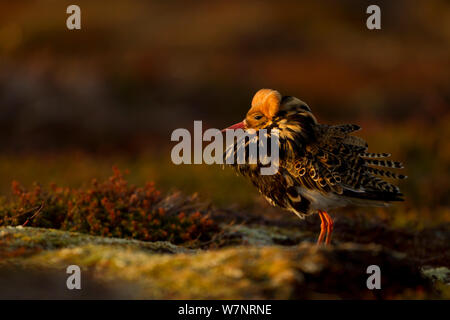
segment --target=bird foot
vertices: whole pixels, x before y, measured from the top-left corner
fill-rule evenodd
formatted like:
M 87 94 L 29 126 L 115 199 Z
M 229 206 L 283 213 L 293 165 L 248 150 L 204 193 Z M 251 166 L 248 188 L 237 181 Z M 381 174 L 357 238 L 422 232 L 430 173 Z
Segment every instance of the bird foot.
M 331 238 L 333 230 L 333 225 L 334 225 L 331 217 L 324 211 L 319 210 L 318 212 L 321 220 L 321 230 L 317 241 L 317 245 L 326 244 L 324 245 L 329 245 L 331 242 Z

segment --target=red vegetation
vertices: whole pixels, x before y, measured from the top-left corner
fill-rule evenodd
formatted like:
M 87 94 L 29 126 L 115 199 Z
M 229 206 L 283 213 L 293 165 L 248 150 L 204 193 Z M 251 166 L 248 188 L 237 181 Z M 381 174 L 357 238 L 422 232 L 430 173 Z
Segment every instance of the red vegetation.
M 197 211 L 185 212 L 182 205 L 176 202 L 170 203 L 170 198 L 162 196 L 152 183 L 148 183 L 142 188 L 131 185 L 124 179 L 123 175 L 117 168 L 113 168 L 114 172 L 113 176 L 101 183 L 94 179 L 88 188 L 73 189 L 59 187 L 53 184 L 49 190 L 44 189 L 36 182 L 31 190 L 27 190 L 14 180 L 12 184 L 13 198 L 9 201 L 5 201 L 0 208 L 0 225 L 24 225 L 38 227 L 52 228 L 110 237 L 131 238 L 148 241 L 165 240 L 178 243 L 196 240 L 209 240 L 212 233 L 218 229 L 215 223 L 207 215 Z

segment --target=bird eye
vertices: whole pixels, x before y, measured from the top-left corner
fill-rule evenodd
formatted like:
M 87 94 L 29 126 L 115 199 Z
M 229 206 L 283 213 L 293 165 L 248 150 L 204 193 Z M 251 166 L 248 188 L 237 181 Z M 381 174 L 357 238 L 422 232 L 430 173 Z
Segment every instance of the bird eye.
M 262 117 L 262 115 L 255 115 L 254 118 L 256 120 L 260 120 Z

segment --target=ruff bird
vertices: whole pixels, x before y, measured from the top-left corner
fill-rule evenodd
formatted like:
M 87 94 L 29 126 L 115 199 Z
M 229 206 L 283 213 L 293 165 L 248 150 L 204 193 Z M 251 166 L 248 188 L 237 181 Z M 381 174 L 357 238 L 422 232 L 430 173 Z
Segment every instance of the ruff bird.
M 307 104 L 299 99 L 291 96 L 282 96 L 277 90 L 261 89 L 254 95 L 251 106 L 244 120 L 222 131 L 240 129 L 257 133 L 260 129 L 266 129 L 267 137 L 271 138 L 272 129 L 278 129 L 279 165 L 278 171 L 271 175 L 262 175 L 260 169 L 264 164 L 235 163 L 231 164 L 238 173 L 249 179 L 270 204 L 291 211 L 301 218 L 317 213 L 321 220 L 321 229 L 317 243 L 330 244 L 333 230 L 333 220 L 327 212 L 335 208 L 350 206 L 385 206 L 394 201 L 404 201 L 399 188 L 382 178 L 403 179 L 407 177 L 382 168 L 404 168 L 400 162 L 388 160 L 389 153 L 369 153 L 367 144 L 363 139 L 351 134 L 361 129 L 358 125 L 350 124 L 334 125 L 320 124 Z M 224 157 L 236 157 L 240 146 L 248 149 L 249 139 L 238 139 L 225 150 Z

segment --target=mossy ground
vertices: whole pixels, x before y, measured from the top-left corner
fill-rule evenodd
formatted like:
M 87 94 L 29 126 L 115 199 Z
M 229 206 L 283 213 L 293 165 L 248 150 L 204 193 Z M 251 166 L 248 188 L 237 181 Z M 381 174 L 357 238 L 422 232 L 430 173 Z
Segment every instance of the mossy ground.
M 3 292 L 1 297 L 98 298 L 168 299 L 335 299 L 343 298 L 380 299 L 410 298 L 414 299 L 435 298 L 448 298 L 449 287 L 444 285 L 448 280 L 445 276 L 448 269 L 427 267 L 421 271 L 417 264 L 404 253 L 396 252 L 374 244 L 339 243 L 330 247 L 319 247 L 305 238 L 301 244 L 281 245 L 276 243 L 290 238 L 295 243 L 294 233 L 281 227 L 270 228 L 266 226 L 256 227 L 238 225 L 225 227 L 221 238 L 235 239 L 216 249 L 189 249 L 166 242 L 151 242 L 100 237 L 64 231 L 27 227 L 0 227 L 0 250 L 2 257 L 0 264 L 0 284 L 14 288 L 9 292 Z M 82 267 L 84 293 L 61 290 L 58 286 L 65 286 L 65 268 L 73 263 Z M 366 286 L 367 267 L 372 264 L 379 265 L 382 271 L 382 290 L 368 290 Z M 40 289 L 36 287 L 35 278 L 49 280 Z
M 437 224 L 420 225 L 398 224 L 389 219 L 389 211 L 381 211 L 369 216 L 365 210 L 335 213 L 335 228 L 332 245 L 328 247 L 317 247 L 315 243 L 320 223 L 316 215 L 302 221 L 293 215 L 261 204 L 252 207 L 236 206 L 222 207 L 202 201 L 198 196 L 186 196 L 179 192 L 164 195 L 150 183 L 144 189 L 130 185 L 116 168 L 114 175 L 103 182 L 96 181 L 78 188 L 42 187 L 37 183 L 30 191 L 14 182 L 12 196 L 3 198 L 0 208 L 0 255 L 0 286 L 11 289 L 1 293 L 3 298 L 93 298 L 168 299 L 376 299 L 424 299 L 449 297 L 448 281 L 450 229 L 445 220 Z M 66 267 L 74 263 L 83 269 L 84 289 L 76 293 L 65 288 Z M 371 265 L 378 265 L 382 273 L 382 290 L 369 290 L 366 285 L 367 269 Z

